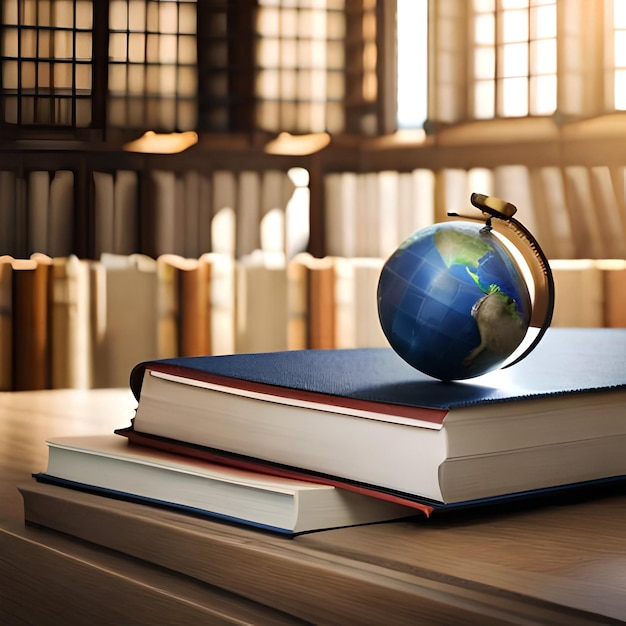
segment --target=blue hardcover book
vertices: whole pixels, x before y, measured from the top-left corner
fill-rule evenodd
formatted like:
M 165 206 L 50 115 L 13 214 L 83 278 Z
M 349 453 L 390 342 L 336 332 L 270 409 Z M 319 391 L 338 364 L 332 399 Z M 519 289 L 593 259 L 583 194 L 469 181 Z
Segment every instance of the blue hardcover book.
M 517 365 L 462 382 L 440 382 L 413 369 L 390 349 L 315 350 L 166 359 L 137 364 L 131 375 L 131 387 L 139 401 L 132 427 L 117 432 L 138 443 L 269 471 L 306 475 L 384 497 L 405 499 L 423 504 L 427 512 L 440 505 L 454 505 L 513 496 L 626 476 L 626 329 L 550 329 L 536 349 Z

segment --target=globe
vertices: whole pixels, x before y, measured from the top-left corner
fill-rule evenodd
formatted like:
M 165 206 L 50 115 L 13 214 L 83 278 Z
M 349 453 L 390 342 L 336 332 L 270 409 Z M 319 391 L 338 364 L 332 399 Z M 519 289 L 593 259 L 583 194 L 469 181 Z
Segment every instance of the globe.
M 501 366 L 522 343 L 531 323 L 532 307 L 530 292 L 522 271 L 511 251 L 486 223 L 471 223 L 458 220 L 436 224 L 418 231 L 405 240 L 384 264 L 379 279 L 377 293 L 379 319 L 384 333 L 392 348 L 408 363 L 425 374 L 441 380 L 458 380 L 476 377 Z

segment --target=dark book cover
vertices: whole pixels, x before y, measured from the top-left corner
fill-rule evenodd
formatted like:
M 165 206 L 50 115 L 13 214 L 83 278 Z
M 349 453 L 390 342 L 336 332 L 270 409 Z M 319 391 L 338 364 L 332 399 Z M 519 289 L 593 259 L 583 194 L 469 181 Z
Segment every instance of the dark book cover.
M 370 403 L 393 405 L 422 410 L 414 416 L 440 423 L 449 409 L 485 403 L 518 401 L 523 399 L 626 388 L 626 329 L 590 329 L 552 328 L 546 334 L 536 349 L 526 358 L 513 366 L 460 382 L 442 382 L 419 372 L 406 363 L 390 348 L 366 348 L 331 350 L 301 350 L 278 352 L 170 358 L 136 364 L 131 374 L 130 385 L 136 399 L 140 398 L 144 371 L 149 369 L 253 391 L 338 404 L 384 411 L 384 407 L 371 408 Z

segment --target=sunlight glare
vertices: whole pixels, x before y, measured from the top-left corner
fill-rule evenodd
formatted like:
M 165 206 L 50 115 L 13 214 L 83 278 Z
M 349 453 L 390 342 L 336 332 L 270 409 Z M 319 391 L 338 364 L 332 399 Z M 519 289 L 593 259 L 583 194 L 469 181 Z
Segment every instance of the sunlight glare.
M 399 129 L 421 128 L 427 117 L 427 92 L 428 82 L 427 59 L 428 35 L 428 0 L 397 0 L 397 39 L 398 43 L 397 60 L 398 77 L 397 98 L 397 125 Z

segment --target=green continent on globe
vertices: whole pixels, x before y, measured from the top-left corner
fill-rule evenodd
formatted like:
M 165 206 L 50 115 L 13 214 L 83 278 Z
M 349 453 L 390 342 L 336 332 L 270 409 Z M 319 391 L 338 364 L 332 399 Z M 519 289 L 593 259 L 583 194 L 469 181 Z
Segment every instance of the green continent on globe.
M 487 242 L 465 233 L 454 230 L 439 229 L 434 234 L 434 243 L 443 260 L 447 267 L 449 267 L 454 264 L 458 264 L 474 268 L 478 267 L 480 259 L 486 254 L 494 250 L 492 246 Z
M 522 319 L 516 301 L 508 294 L 504 293 L 498 284 L 482 284 L 477 271 L 480 266 L 480 261 L 490 252 L 495 252 L 494 247 L 484 240 L 457 230 L 440 229 L 434 233 L 434 243 L 446 266 L 462 265 L 476 285 L 485 295 L 476 302 L 472 308 L 471 313 L 477 324 L 481 341 L 466 357 L 463 362 L 465 366 L 469 366 L 479 354 L 486 350 L 494 354 L 504 356 L 510 354 L 521 342 L 526 331 L 526 325 Z

